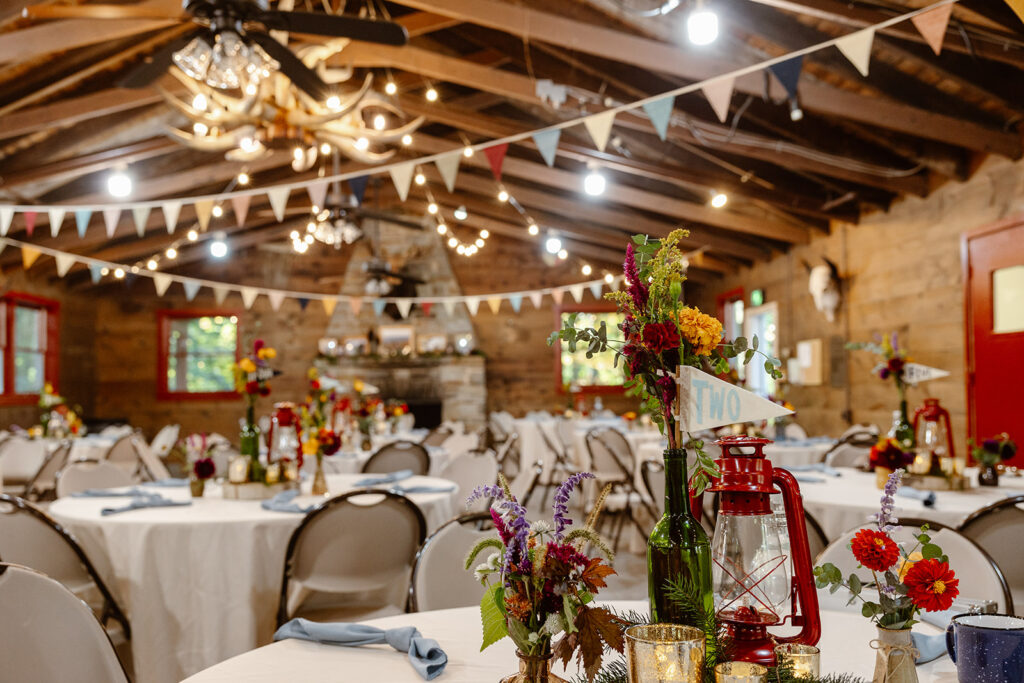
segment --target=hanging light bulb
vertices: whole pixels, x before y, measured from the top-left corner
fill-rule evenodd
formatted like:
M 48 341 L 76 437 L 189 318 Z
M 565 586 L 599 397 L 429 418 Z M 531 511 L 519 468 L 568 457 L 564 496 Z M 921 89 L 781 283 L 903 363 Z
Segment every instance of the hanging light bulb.
M 397 85 L 392 81 L 388 81 L 385 85 L 384 90 L 387 95 L 395 95 L 397 92 Z
M 108 267 L 102 267 L 100 273 L 101 271 L 101 275 L 105 276 L 109 275 L 110 271 Z
M 439 209 L 437 204 L 433 202 L 429 203 L 426 211 L 432 215 L 437 214 Z
M 296 230 L 292 230 L 289 235 L 289 238 L 294 241 L 299 240 L 300 236 L 299 232 Z
M 482 239 L 488 239 L 490 235 L 489 231 L 486 229 L 482 229 L 479 234 Z
M 592 272 L 592 267 L 588 264 L 584 264 L 581 269 L 582 274 L 585 276 L 589 276 Z
M 248 185 L 251 180 L 249 174 L 243 171 L 239 173 L 237 177 L 237 181 L 239 185 Z
M 710 201 L 711 206 L 714 208 L 721 208 L 725 206 L 728 201 L 728 197 L 725 193 L 719 192 L 715 192 Z
M 597 196 L 603 194 L 606 188 L 606 180 L 602 174 L 595 168 L 592 167 L 584 179 L 584 190 L 588 195 Z
M 321 144 L 319 149 L 321 154 L 326 155 L 330 154 L 331 148 L 328 143 L 325 142 Z
M 110 174 L 107 179 L 107 187 L 108 193 L 114 197 L 121 198 L 128 197 L 132 192 L 133 183 L 131 178 L 123 167 L 119 167 Z
M 401 137 L 401 142 L 403 146 L 408 146 L 412 145 L 413 139 L 410 134 L 406 134 Z
M 425 184 L 426 180 L 425 175 L 419 172 L 414 176 L 414 181 L 417 186 L 421 186 Z
M 307 244 L 312 245 L 315 239 L 314 235 L 310 233 L 308 233 L 304 236 L 304 240 Z
M 535 236 L 539 234 L 539 227 L 535 223 L 531 223 L 528 228 L 528 232 L 531 236 Z
M 380 131 L 385 129 L 387 124 L 386 118 L 381 114 L 376 114 L 373 119 L 373 125 L 374 129 Z
M 804 113 L 800 107 L 798 100 L 794 97 L 789 98 L 790 116 L 791 120 L 795 122 L 802 120 Z
M 223 216 L 224 211 L 221 205 L 217 204 L 212 207 L 211 213 L 214 218 L 219 218 Z
M 198 240 L 198 235 L 199 237 L 198 231 L 194 229 L 190 229 L 187 233 L 187 238 L 190 242 L 194 242 Z
M 436 102 L 439 98 L 439 93 L 434 87 L 430 87 L 425 93 L 425 97 L 427 101 L 432 102 Z
M 445 223 L 439 223 L 436 228 L 437 232 L 442 235 L 446 234 L 448 229 Z
M 228 252 L 228 246 L 225 239 L 225 233 L 221 232 L 214 233 L 214 239 L 210 242 L 209 249 L 211 256 L 218 259 L 224 258 Z
M 176 258 L 178 254 L 177 249 L 173 246 L 168 248 L 165 252 L 166 257 L 172 260 Z
M 476 247 L 481 248 L 485 245 L 484 240 L 480 238 L 476 238 L 475 243 Z
M 545 248 L 548 253 L 553 254 L 557 254 L 562 248 L 562 241 L 556 236 L 550 234 L 545 243 Z
M 474 152 L 473 148 L 467 145 L 463 150 L 463 155 L 465 158 L 469 158 L 473 156 Z
M 508 202 L 510 195 L 505 189 L 501 189 L 498 194 L 497 197 L 500 202 Z
M 125 271 L 121 268 L 120 267 L 115 269 L 113 274 L 116 279 L 123 279 L 125 276 Z
M 154 259 L 152 258 L 147 261 L 147 269 L 152 271 L 157 269 L 158 265 L 158 262 Z
M 701 46 L 711 44 L 717 39 L 719 30 L 717 13 L 704 7 L 703 1 L 698 3 L 687 19 L 687 33 L 689 41 L 695 45 Z
M 457 220 L 462 221 L 466 220 L 468 217 L 468 212 L 465 206 L 460 206 L 454 210 L 453 215 Z
M 454 237 L 450 237 L 447 243 L 450 248 L 455 248 L 459 244 L 457 239 Z
M 263 146 L 260 142 L 251 136 L 247 136 L 239 139 L 239 147 L 244 153 L 251 154 L 257 152 Z
M 200 136 L 204 136 L 210 131 L 207 125 L 201 122 L 197 122 L 193 124 L 193 131 L 195 135 Z
M 360 137 L 354 143 L 356 148 L 364 152 L 369 146 L 369 140 L 364 137 Z
M 568 258 L 568 254 L 567 250 L 563 249 L 562 249 L 558 251 L 557 255 L 560 260 L 565 260 Z
M 293 150 L 293 159 L 299 161 L 303 160 L 304 156 L 304 150 L 300 147 L 296 146 Z
M 341 102 L 339 96 L 335 95 L 331 95 L 326 99 L 325 104 L 327 108 L 332 109 L 336 109 L 340 107 Z
M 456 247 L 457 254 L 464 255 L 466 250 L 465 249 L 464 245 L 460 244 Z
M 208 102 L 206 96 L 202 93 L 197 93 L 194 97 L 192 101 L 192 107 L 199 111 L 207 111 Z
M 614 276 L 610 273 L 606 273 L 604 277 L 604 281 L 608 284 L 612 284 L 614 281 Z
M 466 248 L 466 254 L 467 256 L 471 256 L 475 255 L 478 251 L 478 247 L 476 245 L 472 245 Z

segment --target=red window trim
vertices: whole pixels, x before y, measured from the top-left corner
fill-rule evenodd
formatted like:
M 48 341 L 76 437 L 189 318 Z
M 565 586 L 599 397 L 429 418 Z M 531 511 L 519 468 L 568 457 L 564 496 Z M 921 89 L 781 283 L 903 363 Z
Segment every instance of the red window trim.
M 44 354 L 44 383 L 49 382 L 58 392 L 59 362 L 59 319 L 60 305 L 58 301 L 26 293 L 11 291 L 0 296 L 0 300 L 9 304 L 2 324 L 5 325 L 7 345 L 3 350 L 4 390 L 0 395 L 0 405 L 30 405 L 38 403 L 39 393 L 23 394 L 14 393 L 15 381 L 14 372 L 14 310 L 16 305 L 20 304 L 45 310 L 47 314 L 46 323 L 46 350 Z
M 226 317 L 235 316 L 238 320 L 236 327 L 236 341 L 235 356 L 236 362 L 240 357 L 240 338 L 241 316 L 238 311 L 227 309 L 163 309 L 156 311 L 157 321 L 157 369 L 156 398 L 160 401 L 192 401 L 235 400 L 240 396 L 236 391 L 210 392 L 182 392 L 170 391 L 167 386 L 168 350 L 168 342 L 170 330 L 170 320 L 219 316 Z
M 561 329 L 562 325 L 561 318 L 562 314 L 575 312 L 586 313 L 603 313 L 616 312 L 617 308 L 614 303 L 603 303 L 571 304 L 554 306 L 554 320 L 556 329 Z M 561 341 L 553 345 L 556 393 L 563 396 L 569 394 L 562 384 Z M 580 394 L 587 395 L 619 395 L 625 392 L 625 386 L 595 385 L 597 386 L 580 386 Z
M 725 321 L 725 305 L 735 301 L 744 300 L 745 295 L 745 291 L 743 287 L 737 287 L 737 288 L 721 293 L 716 296 L 716 314 L 719 321 Z

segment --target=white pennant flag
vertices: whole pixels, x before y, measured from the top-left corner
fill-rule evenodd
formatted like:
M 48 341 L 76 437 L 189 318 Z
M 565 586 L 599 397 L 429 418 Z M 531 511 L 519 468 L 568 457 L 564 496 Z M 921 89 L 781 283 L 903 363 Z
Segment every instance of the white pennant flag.
M 219 305 L 223 304 L 230 290 L 225 287 L 213 287 L 213 292 L 216 303 Z
M 480 297 L 470 297 L 465 299 L 465 304 L 468 310 L 472 316 L 476 315 L 478 311 L 480 302 Z
M 868 77 L 872 45 L 875 33 L 874 28 L 868 28 L 845 36 L 836 42 L 836 46 L 842 53 L 857 69 L 863 77 Z
M 64 277 L 77 260 L 70 254 L 55 254 L 56 268 L 59 277 Z
M 48 210 L 51 235 L 53 237 L 57 237 L 66 213 L 64 209 L 52 208 Z
M 539 309 L 542 304 L 543 293 L 539 291 L 534 291 L 529 293 L 529 297 L 535 309 Z
M 407 318 L 411 310 L 412 304 L 412 299 L 399 299 L 396 301 L 396 305 L 402 318 Z
M 236 221 L 237 227 L 244 227 L 244 225 L 251 199 L 251 195 L 233 195 L 231 198 L 231 202 Z
M 168 275 L 158 273 L 153 275 L 153 280 L 156 292 L 159 296 L 163 296 L 169 287 L 172 281 Z
M 278 311 L 285 298 L 285 293 L 281 291 L 276 290 L 268 293 L 267 296 L 273 311 Z
M 138 236 L 141 237 L 145 234 L 149 216 L 152 208 L 146 205 L 133 207 L 132 212 Z
M 584 286 L 580 284 L 569 286 L 569 290 L 574 300 L 578 303 L 582 301 Z
M 240 292 L 245 308 L 248 309 L 252 306 L 259 294 L 257 290 L 249 287 L 242 287 Z
M 175 230 L 182 204 L 180 201 L 169 201 L 161 204 L 161 209 L 164 216 L 166 226 L 168 234 L 173 234 Z
M 452 317 L 454 314 L 456 303 L 456 301 L 452 299 L 445 299 L 441 302 L 448 317 Z
M 106 233 L 108 238 L 112 238 L 120 218 L 121 208 L 109 208 L 102 211 L 105 224 Z
M 268 198 L 275 217 L 279 222 L 283 221 L 285 215 L 285 211 L 290 191 L 290 187 L 279 187 L 271 188 L 267 193 Z
M 187 301 L 192 301 L 200 290 L 201 284 L 197 281 L 191 280 L 187 280 L 182 283 Z
M 679 400 L 679 420 L 683 430 L 690 433 L 736 423 L 753 422 L 794 414 L 782 406 L 690 366 L 682 366 L 677 380 Z
M 401 200 L 403 202 L 407 199 L 414 170 L 414 161 L 392 166 L 389 170 L 390 175 Z
M 951 374 L 947 371 L 911 362 L 904 366 L 903 380 L 908 384 L 916 385 L 922 382 L 946 377 Z
M 729 107 L 734 88 L 734 77 L 724 78 L 709 83 L 702 87 L 702 91 L 714 111 L 720 122 L 725 122 L 728 117 Z
M 439 172 L 448 191 L 453 192 L 458 171 L 462 156 L 462 152 L 458 151 L 438 158 L 434 162 Z
M 599 281 L 590 284 L 589 288 L 592 295 L 596 300 L 601 300 L 603 288 L 603 283 Z
M 321 209 L 324 207 L 328 183 L 324 180 L 311 183 L 306 189 L 311 201 L 312 205 Z
M 0 207 L 0 236 L 5 236 L 7 235 L 13 218 L 14 212 L 13 208 L 4 207 Z
M 604 151 L 609 138 L 615 116 L 615 110 L 610 110 L 584 118 L 583 124 L 590 135 L 599 151 Z

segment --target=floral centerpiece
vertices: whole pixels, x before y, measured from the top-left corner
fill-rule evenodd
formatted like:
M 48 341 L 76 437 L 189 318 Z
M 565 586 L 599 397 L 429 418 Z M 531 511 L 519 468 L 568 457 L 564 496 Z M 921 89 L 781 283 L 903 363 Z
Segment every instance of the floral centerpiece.
M 80 436 L 86 432 L 79 414 L 81 409 L 71 409 L 67 404 L 65 399 L 55 391 L 53 385 L 47 381 L 41 391 L 37 405 L 42 410 L 38 430 L 30 430 L 30 436 L 39 436 L 59 439 Z
M 879 488 L 883 487 L 888 477 L 892 472 L 905 468 L 915 461 L 915 452 L 904 450 L 899 441 L 894 438 L 883 437 L 870 449 L 869 458 L 869 467 L 875 471 L 879 479 Z
M 390 426 L 391 433 L 397 433 L 400 425 L 400 418 L 409 413 L 409 407 L 407 403 L 403 401 L 395 399 L 389 399 L 384 404 L 384 410 Z
M 325 475 L 323 468 L 323 457 L 333 455 L 341 449 L 341 438 L 332 430 L 325 427 L 316 428 L 315 426 L 304 423 L 302 449 L 304 455 L 315 457 L 317 465 L 311 491 L 313 495 L 324 495 L 328 492 Z
M 998 486 L 998 473 L 997 466 L 1003 462 L 1011 459 L 1017 454 L 1017 445 L 1010 439 L 1008 434 L 1004 432 L 998 436 L 983 440 L 980 445 L 975 445 L 973 441 L 968 441 L 973 459 L 982 466 L 983 470 L 979 476 L 979 484 L 985 486 Z
M 863 578 L 855 573 L 845 577 L 835 565 L 828 562 L 814 569 L 818 589 L 828 588 L 832 593 L 843 587 L 851 593 L 850 601 L 860 601 L 862 614 L 878 626 L 879 638 L 873 646 L 878 652 L 874 681 L 884 681 L 894 669 L 915 670 L 910 630 L 922 611 L 935 612 L 948 610 L 959 593 L 959 583 L 940 547 L 932 541 L 925 526 L 913 535 L 913 542 L 897 542 L 891 534 L 900 530 L 899 521 L 894 515 L 894 497 L 901 483 L 903 470 L 897 469 L 888 478 L 881 500 L 880 511 L 871 517 L 875 528 L 868 527 L 857 532 L 851 543 L 851 552 L 861 567 L 871 572 L 870 577 Z M 912 679 L 901 678 L 897 680 L 916 680 L 916 673 Z
M 530 521 L 524 508 L 509 490 L 503 477 L 498 486 L 480 486 L 468 497 L 467 504 L 484 497 L 491 499 L 490 513 L 498 536 L 478 541 L 467 556 L 465 566 L 468 571 L 485 549 L 494 548 L 487 560 L 475 566 L 474 575 L 487 588 L 480 605 L 483 628 L 482 650 L 508 635 L 515 644 L 520 661 L 520 673 L 504 679 L 503 683 L 534 683 L 562 680 L 548 673 L 552 655 L 567 664 L 574 654 L 591 682 L 598 672 L 605 647 L 623 652 L 622 621 L 607 609 L 593 606 L 594 596 L 607 585 L 605 579 L 616 572 L 602 558 L 584 554 L 581 549 L 588 543 L 610 560 L 613 553 L 593 529 L 600 501 L 584 527 L 571 530 L 572 521 L 568 514 L 568 501 L 574 488 L 584 479 L 593 479 L 593 474 L 582 472 L 571 476 L 555 492 L 553 508 L 553 525 L 544 520 Z M 557 645 L 551 641 L 560 635 Z
M 207 456 L 195 460 L 192 467 L 192 476 L 190 479 L 190 484 L 191 492 L 193 497 L 200 497 L 203 495 L 206 481 L 213 477 L 216 471 L 216 467 L 212 458 Z
M 261 481 L 261 467 L 259 463 L 259 445 L 260 431 L 255 419 L 255 406 L 258 398 L 269 396 L 271 389 L 269 382 L 278 373 L 268 363 L 278 355 L 275 349 L 266 345 L 262 339 L 256 339 L 251 353 L 237 361 L 234 367 L 236 389 L 246 400 L 246 416 L 240 439 L 239 452 L 250 459 L 248 478 L 252 481 Z
M 899 411 L 898 416 L 894 414 L 894 422 L 889 435 L 898 440 L 904 449 L 908 451 L 914 447 L 916 438 L 908 416 L 906 392 L 908 387 L 905 374 L 907 365 L 910 361 L 906 351 L 899 346 L 897 332 L 879 337 L 875 342 L 857 342 L 848 344 L 847 348 L 855 350 L 866 350 L 879 356 L 879 360 L 871 371 L 884 381 L 892 380 L 896 387 L 899 397 Z

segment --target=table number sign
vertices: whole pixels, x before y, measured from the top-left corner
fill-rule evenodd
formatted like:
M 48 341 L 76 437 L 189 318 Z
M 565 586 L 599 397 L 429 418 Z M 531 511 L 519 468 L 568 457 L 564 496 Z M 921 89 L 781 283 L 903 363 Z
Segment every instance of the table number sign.
M 739 387 L 719 379 L 694 367 L 682 366 L 676 377 L 679 398 L 677 418 L 685 432 L 694 432 L 736 423 L 753 422 L 794 414 L 782 406 Z
M 908 384 L 915 385 L 923 382 L 946 377 L 951 374 L 947 371 L 923 365 L 917 363 L 909 362 L 904 367 L 904 381 Z

